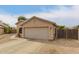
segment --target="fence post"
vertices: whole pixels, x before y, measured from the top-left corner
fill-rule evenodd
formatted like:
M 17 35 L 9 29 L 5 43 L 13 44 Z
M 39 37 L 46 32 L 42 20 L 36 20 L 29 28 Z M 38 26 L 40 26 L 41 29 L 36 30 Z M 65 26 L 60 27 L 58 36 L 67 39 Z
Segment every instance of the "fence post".
M 66 30 L 66 40 L 67 38 L 67 28 Z
M 56 34 L 55 39 L 57 39 L 57 27 L 55 31 L 55 33 L 56 31 L 55 36 Z

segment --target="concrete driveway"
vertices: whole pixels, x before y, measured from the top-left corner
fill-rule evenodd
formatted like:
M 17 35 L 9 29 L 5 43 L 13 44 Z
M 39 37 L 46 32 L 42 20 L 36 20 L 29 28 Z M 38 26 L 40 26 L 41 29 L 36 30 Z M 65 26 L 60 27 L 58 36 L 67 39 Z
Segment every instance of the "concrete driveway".
M 11 37 L 16 34 L 5 34 L 5 36 L 4 34 L 0 40 L 0 53 L 1 53 L 5 54 L 3 53 L 8 54 L 6 53 L 13 54 L 13 53 L 16 54 L 14 53 L 18 54 L 18 53 L 23 54 L 30 53 L 35 54 L 42 53 L 40 54 L 46 53 L 44 54 L 51 53 L 49 54 L 58 53 L 79 53 L 79 40 L 66 40 L 62 39 L 53 41 L 45 41 L 41 40 L 43 41 L 39 40 L 35 40 L 27 39 L 20 38 L 12 39 Z

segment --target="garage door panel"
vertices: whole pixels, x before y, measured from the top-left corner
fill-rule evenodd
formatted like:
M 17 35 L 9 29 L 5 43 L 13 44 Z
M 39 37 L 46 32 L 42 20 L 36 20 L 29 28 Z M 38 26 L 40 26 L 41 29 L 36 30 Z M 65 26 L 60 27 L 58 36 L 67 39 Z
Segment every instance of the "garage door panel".
M 27 38 L 40 39 L 48 39 L 48 28 L 26 28 L 25 31 L 25 37 Z

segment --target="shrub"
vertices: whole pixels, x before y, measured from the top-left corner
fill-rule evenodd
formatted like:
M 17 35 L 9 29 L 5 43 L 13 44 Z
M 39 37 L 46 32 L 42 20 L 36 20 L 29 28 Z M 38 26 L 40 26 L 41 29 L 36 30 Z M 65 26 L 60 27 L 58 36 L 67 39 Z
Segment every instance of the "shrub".
M 4 32 L 7 33 L 11 33 L 11 27 L 9 26 L 5 27 L 4 28 Z

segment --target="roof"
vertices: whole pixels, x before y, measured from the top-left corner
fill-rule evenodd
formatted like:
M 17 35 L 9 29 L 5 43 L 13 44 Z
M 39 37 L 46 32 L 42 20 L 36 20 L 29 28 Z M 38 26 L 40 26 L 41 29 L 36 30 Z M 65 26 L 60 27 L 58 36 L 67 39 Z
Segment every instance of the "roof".
M 58 25 L 54 22 L 44 19 L 34 16 L 29 19 L 22 22 L 21 26 L 26 23 L 35 18 L 41 20 L 52 24 L 56 26 Z M 15 24 L 21 23 L 19 22 Z

